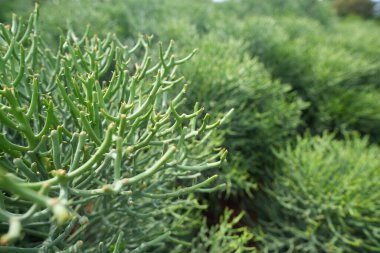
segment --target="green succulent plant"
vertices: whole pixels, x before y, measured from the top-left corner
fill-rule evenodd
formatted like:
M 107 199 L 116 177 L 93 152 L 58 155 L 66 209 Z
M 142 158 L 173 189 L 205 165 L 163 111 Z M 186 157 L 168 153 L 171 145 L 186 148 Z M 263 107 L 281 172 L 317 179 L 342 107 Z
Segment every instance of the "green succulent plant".
M 378 146 L 368 144 L 368 139 L 361 138 L 357 135 L 346 136 L 345 140 L 334 140 L 334 136 L 329 133 L 322 136 L 299 138 L 295 147 L 291 146 L 277 153 L 281 162 L 276 173 L 276 177 L 272 185 L 267 185 L 264 189 L 265 194 L 258 196 L 258 203 L 266 203 L 266 205 L 257 206 L 261 220 L 261 226 L 257 230 L 260 252 L 380 252 L 380 239 L 379 235 L 380 215 L 380 177 L 380 162 L 378 158 L 379 150 Z
M 36 10 L 25 25 L 14 20 L 11 26 L 0 24 L 0 230 L 3 234 L 0 240 L 0 252 L 132 252 L 147 252 L 153 247 L 157 253 L 179 245 L 190 247 L 188 239 L 193 227 L 200 225 L 197 213 L 204 208 L 195 197 L 196 193 L 212 192 L 225 186 L 216 182 L 217 177 L 210 170 L 220 167 L 226 157 L 227 150 L 216 147 L 210 137 L 214 129 L 222 123 L 225 117 L 211 123 L 210 116 L 196 103 L 192 112 L 182 113 L 186 90 L 183 78 L 176 75 L 176 69 L 191 58 L 196 51 L 181 59 L 172 55 L 173 43 L 166 49 L 158 45 L 157 59 L 152 58 L 151 37 L 141 37 L 136 44 L 129 47 L 110 34 L 104 39 L 84 36 L 80 38 L 70 30 L 65 38 L 61 37 L 57 51 L 53 52 L 41 38 L 38 27 L 38 11 Z M 176 86 L 184 86 L 179 93 L 168 92 Z
M 252 253 L 257 252 L 255 248 L 252 243 L 254 237 L 252 233 L 248 228 L 244 227 L 236 227 L 242 219 L 244 215 L 243 212 L 238 215 L 234 215 L 234 211 L 226 209 L 221 217 L 219 223 L 209 228 L 205 219 L 201 229 L 198 236 L 193 239 L 193 246 L 191 252 L 194 253 L 203 252 L 218 253 L 222 252 L 229 253 L 239 253 L 248 252 Z M 250 242 L 253 245 L 249 245 Z
M 373 140 L 378 142 L 377 126 L 380 124 L 378 111 L 379 105 L 375 100 L 369 98 L 378 96 L 379 78 L 379 67 L 375 57 L 369 58 L 363 49 L 359 52 L 348 48 L 350 43 L 346 42 L 347 48 L 335 45 L 332 33 L 315 22 L 305 19 L 298 21 L 290 17 L 275 18 L 269 17 L 253 17 L 243 30 L 248 42 L 251 46 L 252 55 L 256 56 L 260 59 L 276 78 L 292 85 L 299 95 L 311 105 L 304 111 L 303 118 L 307 126 L 314 133 L 320 134 L 324 131 L 336 131 L 355 130 L 371 136 Z M 326 43 L 325 37 L 319 35 L 324 34 L 331 39 L 332 43 Z
M 307 108 L 307 103 L 298 98 L 291 90 L 290 86 L 273 79 L 270 74 L 257 59 L 252 59 L 245 53 L 246 45 L 240 41 L 233 39 L 215 44 L 221 37 L 216 34 L 210 34 L 200 39 L 198 45 L 201 53 L 195 56 L 196 63 L 182 67 L 183 72 L 191 84 L 189 91 L 192 95 L 189 100 L 190 104 L 198 100 L 210 110 L 220 113 L 234 107 L 236 111 L 218 133 L 222 136 L 223 146 L 227 146 L 233 155 L 223 174 L 227 179 L 227 193 L 234 195 L 245 193 L 251 196 L 256 186 L 257 180 L 267 180 L 272 171 L 274 157 L 271 149 L 280 147 L 295 136 L 297 129 L 301 123 L 300 117 L 303 109 Z

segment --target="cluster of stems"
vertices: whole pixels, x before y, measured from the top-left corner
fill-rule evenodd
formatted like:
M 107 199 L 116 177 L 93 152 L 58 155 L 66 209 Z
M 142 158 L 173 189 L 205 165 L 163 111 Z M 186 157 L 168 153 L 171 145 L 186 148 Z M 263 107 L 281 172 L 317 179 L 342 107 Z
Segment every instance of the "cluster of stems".
M 276 182 L 270 187 L 266 186 L 264 190 L 267 194 L 259 197 L 261 201 L 268 200 L 273 204 L 262 209 L 260 215 L 267 215 L 262 221 L 262 227 L 266 229 L 260 232 L 259 239 L 264 252 L 309 252 L 313 253 L 324 252 L 380 252 L 380 228 L 380 200 L 378 192 L 372 190 L 380 188 L 380 181 L 376 178 L 380 171 L 380 162 L 378 158 L 379 148 L 374 145 L 368 145 L 368 140 L 357 135 L 346 135 L 344 140 L 335 140 L 333 135 L 327 133 L 322 136 L 298 138 L 295 146 L 289 146 L 278 153 L 282 166 L 276 175 Z
M 212 132 L 224 119 L 211 122 L 210 117 L 196 104 L 191 112 L 183 107 L 186 90 L 183 77 L 176 76 L 176 69 L 191 58 L 195 52 L 178 60 L 173 53 L 173 42 L 165 50 L 162 44 L 152 53 L 151 37 L 141 37 L 133 47 L 125 45 L 111 34 L 102 40 L 95 36 L 90 38 L 87 34 L 80 38 L 71 31 L 61 38 L 57 49 L 53 50 L 46 45 L 38 31 L 38 13 L 37 8 L 25 25 L 14 16 L 11 26 L 0 24 L 0 231 L 4 232 L 0 239 L 0 252 L 78 252 L 80 248 L 102 252 L 143 252 L 153 246 L 157 249 L 171 243 L 189 246 L 189 242 L 185 241 L 187 216 L 192 210 L 204 208 L 194 198 L 194 192 L 211 192 L 225 186 L 215 183 L 217 176 L 208 171 L 221 165 L 227 154 L 226 149 L 213 148 Z

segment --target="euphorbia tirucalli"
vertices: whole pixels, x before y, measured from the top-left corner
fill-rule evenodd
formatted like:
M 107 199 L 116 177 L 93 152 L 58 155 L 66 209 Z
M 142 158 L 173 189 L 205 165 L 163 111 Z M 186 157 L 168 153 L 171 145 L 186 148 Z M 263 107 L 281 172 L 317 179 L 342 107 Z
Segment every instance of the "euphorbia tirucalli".
M 1 25 L 0 42 L 0 217 L 2 234 L 0 252 L 78 252 L 82 250 L 101 252 L 143 252 L 153 247 L 157 251 L 163 251 L 172 245 L 192 246 L 186 239 L 197 220 L 189 216 L 204 208 L 194 197 L 194 192 L 209 192 L 222 188 L 224 184 L 215 184 L 216 176 L 208 171 L 220 166 L 227 154 L 226 149 L 216 148 L 210 134 L 223 120 L 210 121 L 210 117 L 196 104 L 192 112 L 182 113 L 181 105 L 185 98 L 186 87 L 183 83 L 183 77 L 176 76 L 176 68 L 190 59 L 195 52 L 179 60 L 172 54 L 173 42 L 165 50 L 162 44 L 158 45 L 157 59 L 152 58 L 151 37 L 141 37 L 132 48 L 123 44 L 113 35 L 107 36 L 104 40 L 94 37 L 79 38 L 70 30 L 65 38 L 61 36 L 58 48 L 55 52 L 45 45 L 38 32 L 37 11 L 35 11 L 25 26 L 15 18 L 11 26 Z M 175 94 L 177 86 L 183 86 L 182 90 Z
M 380 199 L 379 195 L 380 183 L 380 162 L 378 158 L 379 146 L 369 144 L 368 138 L 362 138 L 357 134 L 348 134 L 339 140 L 334 139 L 334 135 L 326 133 L 321 136 L 306 136 L 298 139 L 294 146 L 290 145 L 276 154 L 280 160 L 273 184 L 263 186 L 264 194 L 256 195 L 260 201 L 267 201 L 271 205 L 256 208 L 261 218 L 260 225 L 255 228 L 259 247 L 265 252 L 376 252 L 380 252 L 379 228 L 380 220 Z

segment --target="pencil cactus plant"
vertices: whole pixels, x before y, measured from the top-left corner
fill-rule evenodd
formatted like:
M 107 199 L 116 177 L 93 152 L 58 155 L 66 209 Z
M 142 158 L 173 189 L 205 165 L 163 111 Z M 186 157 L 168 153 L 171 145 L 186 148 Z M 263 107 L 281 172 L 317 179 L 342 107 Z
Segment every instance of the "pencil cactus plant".
M 269 17 L 255 17 L 248 22 L 244 33 L 251 44 L 252 54 L 256 55 L 276 77 L 287 83 L 290 83 L 301 97 L 311 104 L 303 114 L 303 118 L 307 126 L 315 133 L 321 133 L 325 131 L 337 131 L 354 130 L 371 136 L 378 143 L 379 113 L 379 105 L 378 101 L 379 93 L 377 89 L 379 85 L 379 69 L 376 58 L 370 58 L 364 54 L 346 48 L 335 42 L 326 45 L 320 34 L 325 33 L 327 38 L 331 33 L 318 24 L 307 19 L 297 21 L 289 17 L 284 17 L 277 20 Z M 339 30 L 333 32 L 340 34 Z M 347 61 L 353 63 L 347 65 Z
M 347 136 L 345 140 L 334 140 L 332 135 L 326 134 L 322 136 L 299 138 L 295 147 L 289 147 L 278 153 L 282 165 L 276 172 L 276 177 L 273 185 L 263 188 L 267 195 L 258 197 L 258 204 L 267 201 L 267 205 L 258 207 L 262 225 L 257 237 L 260 250 L 264 252 L 380 252 L 380 239 L 379 235 L 380 215 L 380 198 L 379 194 L 380 186 L 380 162 L 378 158 L 379 146 L 369 146 L 367 140 L 355 135 Z
M 226 209 L 220 219 L 220 223 L 209 228 L 208 227 L 205 219 L 201 229 L 198 236 L 193 240 L 193 245 L 191 252 L 192 253 L 204 252 L 217 253 L 223 252 L 228 253 L 239 253 L 248 252 L 253 253 L 257 252 L 255 247 L 249 244 L 253 242 L 253 235 L 248 228 L 244 227 L 235 227 L 240 222 L 244 215 L 244 211 L 238 215 L 236 217 L 231 210 Z
M 227 179 L 227 193 L 234 195 L 248 194 L 250 197 L 256 186 L 256 182 L 268 179 L 272 172 L 274 157 L 271 149 L 283 146 L 290 139 L 295 136 L 297 129 L 301 124 L 300 117 L 303 109 L 307 108 L 307 103 L 298 98 L 289 85 L 283 84 L 277 80 L 273 80 L 270 74 L 257 59 L 250 59 L 244 51 L 246 45 L 240 41 L 233 39 L 216 44 L 214 43 L 222 38 L 216 34 L 209 34 L 201 38 L 198 43 L 200 54 L 196 56 L 196 63 L 182 67 L 183 73 L 193 85 L 189 90 L 193 104 L 196 99 L 203 102 L 207 108 L 215 112 L 224 112 L 228 108 L 235 108 L 236 113 L 231 117 L 231 121 L 218 132 L 222 137 L 224 145 L 228 147 L 232 154 L 231 160 L 223 174 Z
M 188 216 L 205 207 L 194 198 L 195 192 L 211 192 L 225 185 L 215 183 L 217 176 L 208 171 L 220 166 L 226 156 L 226 149 L 214 148 L 213 141 L 208 138 L 224 118 L 210 123 L 210 117 L 196 104 L 193 112 L 181 113 L 186 88 L 181 77 L 176 76 L 176 68 L 191 58 L 194 52 L 181 60 L 172 55 L 173 42 L 165 49 L 159 43 L 156 61 L 152 57 L 150 37 L 141 37 L 133 47 L 124 46 L 113 34 L 102 40 L 96 37 L 78 38 L 71 30 L 65 38 L 61 37 L 57 53 L 46 46 L 39 34 L 37 9 L 30 17 L 25 26 L 15 18 L 10 26 L 0 25 L 0 219 L 0 252 L 78 252 L 82 250 L 95 252 L 146 252 L 153 246 L 157 252 L 171 244 L 192 245 L 184 240 L 196 220 Z M 184 88 L 174 96 L 169 91 L 180 85 Z

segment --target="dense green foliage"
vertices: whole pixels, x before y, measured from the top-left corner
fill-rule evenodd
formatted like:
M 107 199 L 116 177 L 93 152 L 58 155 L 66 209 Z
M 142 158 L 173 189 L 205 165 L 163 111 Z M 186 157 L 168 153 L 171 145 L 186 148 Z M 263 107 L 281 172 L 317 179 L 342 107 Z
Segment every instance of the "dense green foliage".
M 182 77 L 177 77 L 175 69 L 192 57 L 193 53 L 180 60 L 172 55 L 172 44 L 165 51 L 160 43 L 158 60 L 152 59 L 150 38 L 140 38 L 136 44 L 129 48 L 112 35 L 103 40 L 96 37 L 80 39 L 70 32 L 66 39 L 62 38 L 56 54 L 46 47 L 38 32 L 37 14 L 33 14 L 26 25 L 15 22 L 9 28 L 1 25 L 0 41 L 2 54 L 1 58 L 0 97 L 1 140 L 0 181 L 0 211 L 1 231 L 6 232 L 5 227 L 9 225 L 9 230 L 0 239 L 1 251 L 13 251 L 78 252 L 80 247 L 87 251 L 105 252 L 111 250 L 118 251 L 145 252 L 151 249 L 166 252 L 169 248 L 180 252 L 191 246 L 192 230 L 201 226 L 200 211 L 206 207 L 198 203 L 192 192 L 212 192 L 224 186 L 223 184 L 212 185 L 218 176 L 210 174 L 209 170 L 219 167 L 226 157 L 226 149 L 215 149 L 213 142 L 208 140 L 214 128 L 220 125 L 223 119 L 211 122 L 210 115 L 202 116 L 204 109 L 196 107 L 192 113 L 185 114 L 181 108 L 186 90 Z M 175 86 L 183 86 L 182 90 L 174 96 L 169 91 Z M 247 237 L 238 245 L 243 245 L 253 237 L 246 232 Z M 143 52 L 141 61 L 135 58 Z
M 379 191 L 375 190 L 380 188 L 380 161 L 378 157 L 380 151 L 379 147 L 369 146 L 367 140 L 358 138 L 358 136 L 348 136 L 342 141 L 333 140 L 333 136 L 325 134 L 321 137 L 309 137 L 298 140 L 295 148 L 289 147 L 278 153 L 281 163 L 280 169 L 276 171 L 277 175 L 273 185 L 266 188 L 265 200 L 270 204 L 260 210 L 264 230 L 260 237 L 263 252 L 380 252 L 379 232 L 380 218 L 380 200 Z
M 304 117 L 307 124 L 314 132 L 319 133 L 325 130 L 334 130 L 354 129 L 373 136 L 378 142 L 378 127 L 380 123 L 379 113 L 380 105 L 377 101 L 379 84 L 380 68 L 379 62 L 367 57 L 363 52 L 359 53 L 349 49 L 342 48 L 334 43 L 338 39 L 332 38 L 330 44 L 321 34 L 328 36 L 332 31 L 326 31 L 320 24 L 307 19 L 295 20 L 287 17 L 276 20 L 266 17 L 255 18 L 250 19 L 244 33 L 250 38 L 252 54 L 258 56 L 272 72 L 275 76 L 286 82 L 291 83 L 303 98 L 311 103 L 310 108 L 305 112 Z M 352 46 L 347 43 L 347 47 Z M 373 48 L 373 44 L 368 47 Z
M 157 246 L 157 251 L 184 252 L 252 252 L 251 246 L 258 246 L 258 252 L 375 252 L 379 246 L 378 230 L 380 215 L 377 211 L 379 187 L 375 182 L 379 166 L 375 155 L 380 141 L 380 26 L 376 20 L 363 20 L 359 17 L 339 18 L 334 12 L 343 10 L 342 15 L 361 14 L 370 15 L 368 0 L 343 1 L 323 0 L 229 0 L 219 3 L 209 0 L 184 1 L 180 0 L 57 0 L 41 1 L 39 35 L 47 45 L 39 44 L 40 52 L 37 58 L 37 67 L 26 66 L 24 83 L 33 83 L 33 79 L 54 85 L 55 79 L 40 80 L 57 69 L 64 68 L 58 76 L 72 99 L 82 92 L 83 96 L 88 93 L 79 86 L 90 78 L 77 68 L 83 68 L 81 58 L 69 58 L 76 55 L 76 45 L 83 35 L 89 39 L 78 47 L 85 55 L 97 38 L 108 38 L 103 56 L 98 54 L 101 67 L 105 65 L 113 47 L 140 44 L 130 55 L 131 62 L 126 65 L 130 79 L 140 70 L 149 55 L 159 63 L 170 62 L 170 54 L 165 59 L 156 44 L 163 40 L 163 48 L 174 48 L 177 55 L 186 55 L 196 47 L 198 51 L 187 64 L 173 66 L 179 78 L 182 74 L 185 78 L 165 92 L 165 96 L 156 96 L 156 109 L 151 115 L 166 109 L 171 122 L 178 121 L 178 117 L 170 107 L 171 100 L 183 91 L 183 84 L 188 83 L 178 111 L 202 118 L 210 125 L 209 115 L 199 111 L 203 106 L 219 118 L 229 115 L 218 129 L 207 134 L 209 139 L 190 151 L 200 154 L 211 150 L 213 146 L 223 146 L 229 150 L 227 162 L 219 163 L 222 150 L 216 150 L 215 163 L 202 156 L 201 175 L 195 172 L 194 179 L 185 180 L 173 170 L 165 170 L 146 180 L 146 184 L 154 183 L 151 190 L 170 192 L 199 183 L 215 173 L 219 174 L 218 183 L 226 183 L 226 187 L 216 187 L 217 193 L 211 194 L 192 193 L 178 198 L 162 199 L 154 203 L 162 212 L 153 217 L 153 227 L 163 227 L 172 233 L 155 240 L 150 230 L 137 240 L 148 240 L 146 251 Z M 103 139 L 104 123 L 100 127 L 88 105 L 79 109 L 89 114 L 76 116 L 79 120 L 56 121 L 49 130 L 44 155 L 54 147 L 51 137 L 57 132 L 64 153 L 62 163 L 68 163 L 73 141 L 67 135 L 68 130 L 79 135 L 82 130 L 91 133 L 91 129 Z M 24 0 L 0 1 L 0 18 L 12 24 L 12 11 L 22 15 L 32 10 L 31 0 L 27 5 Z M 104 92 L 114 73 L 122 73 L 115 55 L 107 73 L 93 80 Z M 125 246 L 133 236 L 124 227 L 125 242 L 116 243 L 118 233 L 115 228 L 108 228 L 107 233 L 115 235 L 107 245 L 109 250 L 118 252 L 116 245 Z M 108 105 L 122 101 L 108 99 L 105 106 L 112 116 L 103 113 L 99 117 L 104 121 L 114 120 L 121 106 Z M 157 73 L 153 71 L 141 80 L 147 92 Z M 55 103 L 63 96 L 44 89 L 42 104 L 51 96 Z M 195 126 L 191 123 L 176 125 L 174 133 L 180 134 Z M 149 199 L 134 195 L 131 202 L 140 204 L 149 209 Z M 16 45 L 9 68 L 18 68 L 19 50 Z M 135 134 L 149 131 L 154 122 L 146 119 Z M 39 124 L 32 124 L 38 130 L 46 116 L 45 107 L 39 107 Z M 59 63 L 50 57 L 46 48 L 53 52 L 64 52 Z M 150 157 L 156 153 L 143 150 L 135 158 Z M 7 54 L 9 42 L 5 40 L 0 48 L 1 55 Z M 28 92 L 20 100 L 25 108 L 29 108 Z M 71 90 L 67 75 L 78 83 L 78 87 Z M 84 117 L 91 125 L 85 129 L 79 124 Z M 54 109 L 63 112 L 68 107 L 62 102 Z M 28 52 L 33 45 L 28 38 L 23 45 Z M 117 207 L 120 200 L 131 200 L 112 195 L 115 199 L 113 205 Z M 90 133 L 86 138 L 90 148 L 95 147 Z M 153 146 L 153 150 L 164 152 L 168 146 Z M 16 75 L 16 71 L 7 71 L 9 82 Z M 57 197 L 57 189 L 52 186 L 50 198 Z M 3 221 L 0 227 L 5 234 L 8 223 Z M 23 146 L 11 132 L 10 140 Z M 361 200 L 364 206 L 348 205 Z M 143 228 L 148 221 L 136 220 Z M 116 140 L 112 140 L 112 150 L 116 150 Z M 187 152 L 177 146 L 177 153 Z M 140 34 L 155 35 L 148 39 Z M 247 211 L 244 217 L 238 214 L 243 210 Z M 146 42 L 151 50 L 146 55 Z M 200 119 L 195 127 L 203 127 Z M 59 36 L 64 36 L 59 47 Z M 136 103 L 141 103 L 137 92 Z M 7 158 L 9 163 L 14 167 L 12 159 Z M 68 129 L 67 124 L 78 125 Z M 196 144 L 189 140 L 188 147 Z M 352 202 L 342 201 L 352 197 Z M 212 172 L 202 170 L 211 167 Z M 234 211 L 225 211 L 226 206 Z M 173 80 L 171 76 L 164 84 Z
M 224 133 L 220 132 L 218 137 L 233 155 L 223 174 L 227 181 L 227 193 L 240 193 L 245 192 L 251 195 L 252 190 L 255 186 L 257 178 L 271 171 L 273 159 L 272 148 L 281 146 L 287 141 L 295 136 L 297 128 L 301 125 L 300 117 L 302 110 L 308 106 L 291 91 L 291 87 L 276 80 L 272 79 L 271 75 L 257 59 L 250 59 L 247 48 L 247 44 L 238 39 L 227 39 L 229 30 L 232 34 L 236 22 L 234 19 L 224 20 L 224 12 L 228 10 L 235 19 L 240 15 L 244 15 L 246 9 L 230 3 L 226 5 L 215 5 L 205 1 L 198 1 L 194 2 L 165 0 L 152 2 L 147 0 L 122 2 L 116 0 L 114 5 L 106 4 L 101 12 L 104 1 L 90 1 L 94 4 L 83 1 L 75 1 L 69 0 L 64 3 L 60 1 L 50 2 L 42 5 L 41 10 L 44 23 L 41 29 L 52 31 L 51 27 L 62 27 L 62 24 L 68 24 L 68 30 L 75 28 L 81 33 L 85 32 L 85 26 L 79 25 L 86 22 L 92 25 L 88 33 L 106 34 L 109 29 L 123 36 L 126 41 L 139 37 L 137 31 L 155 35 L 153 40 L 158 39 L 165 41 L 174 39 L 177 46 L 183 53 L 197 47 L 200 52 L 193 61 L 194 63 L 186 65 L 182 70 L 189 83 L 189 98 L 193 98 L 187 103 L 191 107 L 197 101 L 214 112 L 225 113 L 233 108 L 237 111 L 226 126 Z M 51 15 L 61 9 L 67 12 L 67 15 Z M 268 11 L 269 5 L 262 2 L 260 9 Z M 47 39 L 51 40 L 50 36 L 60 32 L 54 29 Z M 305 7 L 292 6 L 300 12 Z M 227 40 L 216 45 L 215 41 Z M 180 15 L 191 11 L 192 15 Z M 251 150 L 255 150 L 255 155 L 251 157 Z M 279 7 L 278 12 L 288 7 Z M 64 4 L 65 8 L 58 8 Z
M 183 71 L 190 80 L 190 104 L 198 100 L 210 110 L 217 112 L 224 112 L 231 108 L 236 109 L 229 122 L 224 129 L 224 145 L 233 153 L 232 162 L 225 173 L 230 176 L 233 188 L 238 190 L 243 189 L 248 192 L 251 182 L 259 176 L 269 172 L 273 165 L 272 161 L 271 148 L 280 147 L 290 138 L 296 134 L 296 130 L 300 123 L 301 110 L 307 105 L 293 93 L 290 86 L 273 80 L 262 64 L 256 59 L 251 59 L 244 52 L 245 46 L 240 44 L 239 41 L 233 40 L 216 44 L 217 36 L 211 34 L 202 38 L 198 44 L 200 53 L 194 57 L 194 63 L 183 67 Z M 251 155 L 254 149 L 256 154 Z
M 201 229 L 198 235 L 193 242 L 193 247 L 191 251 L 193 253 L 203 252 L 218 253 L 222 252 L 229 253 L 256 252 L 256 248 L 252 246 L 247 245 L 247 242 L 251 241 L 253 236 L 246 227 L 240 228 L 235 228 L 235 227 L 243 217 L 244 213 L 232 218 L 233 214 L 231 210 L 225 210 L 224 214 L 221 218 L 219 224 L 218 224 L 209 228 L 208 227 L 205 219 Z

